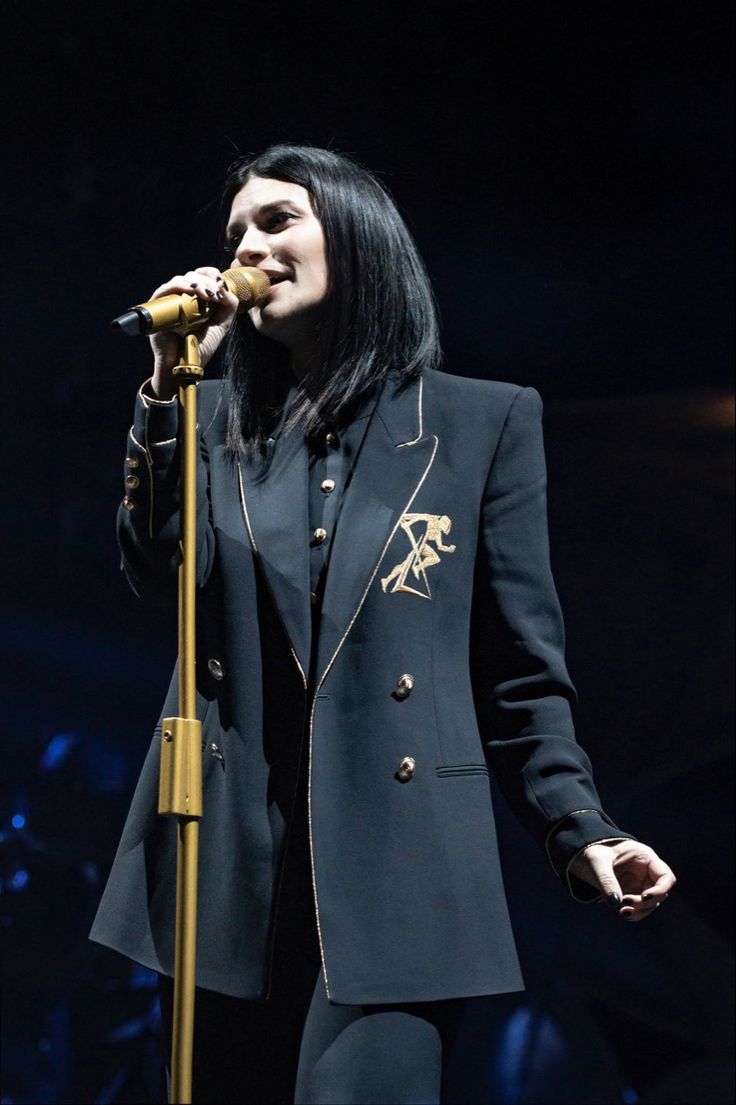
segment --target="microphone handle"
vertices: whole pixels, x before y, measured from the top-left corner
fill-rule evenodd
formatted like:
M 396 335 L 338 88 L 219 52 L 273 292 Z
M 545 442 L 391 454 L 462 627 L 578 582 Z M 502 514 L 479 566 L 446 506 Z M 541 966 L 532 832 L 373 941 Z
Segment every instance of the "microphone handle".
M 184 333 L 202 326 L 209 320 L 218 304 L 202 300 L 195 296 L 185 293 L 167 295 L 137 305 L 112 321 L 111 327 L 129 336 L 149 335 L 155 332 L 170 330 Z M 221 275 L 226 286 L 240 301 L 237 314 L 242 313 L 264 299 L 270 290 L 270 283 L 267 276 L 258 269 L 243 267 L 225 270 Z

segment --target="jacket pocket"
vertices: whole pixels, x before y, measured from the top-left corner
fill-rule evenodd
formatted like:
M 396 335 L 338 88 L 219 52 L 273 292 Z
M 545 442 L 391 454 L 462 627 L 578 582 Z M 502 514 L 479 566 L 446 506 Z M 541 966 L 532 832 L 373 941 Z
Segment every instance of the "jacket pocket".
M 450 777 L 474 775 L 489 775 L 488 767 L 484 764 L 461 764 L 457 765 L 444 765 L 436 767 L 436 773 L 438 777 Z

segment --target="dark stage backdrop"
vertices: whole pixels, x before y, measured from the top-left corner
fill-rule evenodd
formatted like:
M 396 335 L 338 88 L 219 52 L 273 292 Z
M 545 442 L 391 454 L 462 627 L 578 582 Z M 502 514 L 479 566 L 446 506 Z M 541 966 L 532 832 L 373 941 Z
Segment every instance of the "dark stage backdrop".
M 732 1100 L 731 573 L 732 548 L 731 5 L 726 3 L 390 4 L 43 4 L 5 0 L 2 16 L 8 93 L 2 148 L 5 184 L 3 551 L 8 557 L 2 606 L 3 764 L 0 924 L 5 948 L 2 1103 L 159 1101 L 156 1004 L 150 974 L 86 942 L 86 934 L 175 653 L 175 627 L 143 610 L 123 584 L 113 530 L 135 387 L 149 372 L 146 347 L 111 335 L 108 321 L 172 273 L 218 259 L 217 193 L 226 167 L 236 155 L 285 139 L 355 152 L 390 187 L 426 258 L 440 304 L 448 371 L 536 386 L 545 398 L 554 569 L 567 617 L 570 665 L 580 693 L 579 729 L 612 816 L 663 853 L 680 875 L 676 895 L 647 925 L 624 927 L 599 909 L 573 905 L 508 814 L 502 820 L 505 870 L 529 991 L 479 1007 L 467 1024 L 453 1074 L 452 1099 L 465 1102 L 718 1102 Z

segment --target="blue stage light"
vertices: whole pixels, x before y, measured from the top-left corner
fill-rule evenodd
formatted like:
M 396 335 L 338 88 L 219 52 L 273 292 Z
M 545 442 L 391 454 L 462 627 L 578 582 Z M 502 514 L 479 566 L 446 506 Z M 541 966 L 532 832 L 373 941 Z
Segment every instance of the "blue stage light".
M 51 738 L 41 758 L 39 767 L 42 773 L 52 772 L 62 764 L 72 749 L 78 742 L 79 738 L 77 734 L 70 732 L 58 733 Z
M 30 877 L 28 872 L 23 869 L 18 869 L 11 877 L 8 882 L 8 886 L 10 890 L 17 892 L 23 891 L 28 883 Z

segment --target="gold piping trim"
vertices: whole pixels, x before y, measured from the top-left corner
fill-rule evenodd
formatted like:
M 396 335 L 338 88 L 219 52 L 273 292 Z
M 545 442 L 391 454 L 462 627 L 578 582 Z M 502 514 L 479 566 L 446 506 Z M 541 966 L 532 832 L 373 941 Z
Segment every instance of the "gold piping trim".
M 132 425 L 129 431 L 129 435 L 134 444 L 143 452 L 146 453 L 145 445 L 138 441 L 134 434 Z
M 153 406 L 170 406 L 177 402 L 178 396 L 176 395 L 169 400 L 165 401 L 160 400 L 147 396 L 143 392 L 143 387 L 152 382 L 152 377 L 150 377 L 142 383 L 138 391 L 138 394 L 146 408 Z
M 420 377 L 419 383 L 418 400 L 418 409 L 419 431 L 418 436 L 412 440 L 398 444 L 395 448 L 400 448 L 415 444 L 423 437 L 423 377 Z
M 249 537 L 254 553 L 260 558 L 254 537 L 247 508 L 242 476 L 242 468 L 239 462 L 238 467 L 238 478 L 241 508 Z M 307 689 L 307 680 L 304 671 L 297 655 L 292 645 L 287 631 L 280 614 L 277 603 L 276 603 L 267 578 L 264 572 L 264 578 L 268 587 L 275 609 L 276 610 L 289 642 L 289 648 L 302 678 L 303 685 L 305 690 Z
M 376 564 L 358 605 L 340 641 L 314 691 L 310 715 L 309 729 L 308 790 L 308 829 L 312 882 L 315 905 L 316 924 L 323 968 L 326 994 L 330 1001 L 329 982 L 322 937 L 317 890 L 314 857 L 312 822 L 312 747 L 314 716 L 316 707 L 317 695 L 352 627 L 363 605 L 369 590 L 379 570 L 382 561 L 404 515 L 409 509 L 425 480 L 434 461 L 439 442 L 438 437 L 434 436 L 434 445 L 432 454 L 423 474 L 387 540 Z M 406 442 L 411 445 L 417 442 Z
M 148 413 L 152 407 L 156 406 L 163 407 L 171 407 L 178 402 L 178 396 L 174 396 L 171 400 L 163 401 L 151 398 L 147 396 L 143 393 L 143 387 L 152 380 L 150 378 L 141 385 L 138 391 L 138 395 L 141 400 L 146 411 L 146 434 L 147 446 L 151 447 L 171 444 L 177 441 L 177 437 L 173 437 L 162 441 L 152 442 L 148 442 Z
M 597 813 L 607 820 L 601 808 L 589 807 L 584 808 L 576 809 L 570 811 L 556 821 L 548 831 L 545 840 L 545 849 L 549 863 L 555 870 L 554 865 L 552 860 L 549 846 L 550 838 L 552 835 L 566 819 L 577 814 L 587 812 L 593 812 Z
M 310 712 L 308 742 L 308 785 L 307 794 L 308 816 L 308 832 L 312 888 L 315 906 L 315 916 L 321 960 L 324 976 L 325 989 L 328 1002 L 330 999 L 329 982 L 321 927 L 314 858 L 312 822 L 312 772 L 313 726 L 317 689 L 314 693 Z

